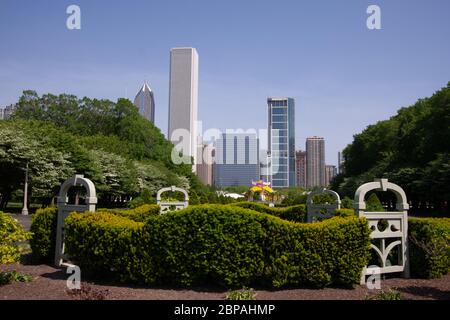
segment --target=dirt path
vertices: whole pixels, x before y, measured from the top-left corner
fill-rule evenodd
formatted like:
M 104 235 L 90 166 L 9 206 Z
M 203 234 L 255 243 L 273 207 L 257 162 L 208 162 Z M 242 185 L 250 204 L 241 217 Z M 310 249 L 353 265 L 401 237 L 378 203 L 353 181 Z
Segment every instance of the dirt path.
M 0 265 L 0 271 L 13 270 L 32 275 L 34 281 L 26 283 L 14 283 L 0 287 L 0 300 L 19 300 L 23 299 L 44 300 L 56 300 L 77 299 L 81 296 L 69 296 L 66 291 L 66 282 L 67 276 L 64 269 L 59 269 L 46 265 Z M 114 300 L 142 300 L 223 300 L 227 294 L 226 290 L 203 288 L 195 289 L 164 289 L 137 287 L 119 284 L 111 285 L 87 282 L 88 296 Z M 324 299 L 329 300 L 358 300 L 365 299 L 367 295 L 372 295 L 379 292 L 378 290 L 369 290 L 363 286 L 358 286 L 354 289 L 347 289 L 329 288 L 317 290 L 299 288 L 273 291 L 261 290 L 256 290 L 256 299 L 261 300 L 307 300 L 311 299 L 318 300 Z M 442 278 L 430 280 L 414 279 L 389 279 L 382 281 L 382 287 L 384 291 L 394 288 L 401 293 L 403 299 L 415 299 L 450 300 L 450 274 Z

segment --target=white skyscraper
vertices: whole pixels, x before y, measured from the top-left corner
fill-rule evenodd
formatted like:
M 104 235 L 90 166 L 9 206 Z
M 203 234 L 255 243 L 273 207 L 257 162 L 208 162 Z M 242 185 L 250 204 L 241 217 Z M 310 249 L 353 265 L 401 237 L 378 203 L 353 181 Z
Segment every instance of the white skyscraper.
M 197 155 L 196 149 L 197 147 L 197 125 L 198 103 L 198 54 L 195 48 L 175 48 L 171 50 L 170 69 L 169 110 L 168 137 L 174 144 L 178 150 L 183 151 L 184 156 L 190 156 L 194 158 L 194 162 L 193 171 L 196 171 Z

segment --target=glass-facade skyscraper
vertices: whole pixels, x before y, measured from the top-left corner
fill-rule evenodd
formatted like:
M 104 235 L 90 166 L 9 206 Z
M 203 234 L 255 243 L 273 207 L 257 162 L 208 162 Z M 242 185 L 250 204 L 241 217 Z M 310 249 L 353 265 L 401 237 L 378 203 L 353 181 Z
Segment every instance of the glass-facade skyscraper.
M 145 118 L 150 121 L 154 124 L 155 122 L 155 104 L 153 92 L 147 83 L 144 83 L 143 87 L 139 91 L 136 96 L 134 101 L 134 105 L 138 108 L 140 114 Z
M 268 110 L 268 149 L 270 156 L 271 167 L 270 172 L 272 187 L 277 188 L 292 187 L 296 186 L 295 161 L 295 102 L 293 98 L 267 98 Z
M 214 174 L 215 186 L 219 187 L 240 186 L 251 186 L 252 182 L 259 180 L 260 174 L 259 151 L 259 140 L 255 134 L 237 133 L 224 133 L 221 138 L 216 140 L 215 165 Z

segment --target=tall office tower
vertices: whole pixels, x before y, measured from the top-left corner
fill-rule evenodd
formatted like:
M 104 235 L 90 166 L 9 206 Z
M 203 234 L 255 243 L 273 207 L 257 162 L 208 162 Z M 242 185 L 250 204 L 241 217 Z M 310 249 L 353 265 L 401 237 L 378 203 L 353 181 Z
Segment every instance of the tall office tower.
M 341 174 L 345 173 L 344 166 L 345 158 L 342 152 L 338 152 L 338 173 Z
M 332 180 L 337 174 L 337 170 L 336 166 L 332 165 L 326 165 L 325 168 L 325 186 L 329 186 L 330 185 Z
M 323 138 L 318 137 L 314 136 L 306 139 L 306 152 L 307 156 L 306 167 L 307 167 L 306 174 L 306 184 L 309 188 L 313 187 L 322 186 L 326 186 L 325 175 L 325 142 Z
M 260 177 L 259 148 L 259 140 L 255 134 L 248 134 L 244 133 L 234 134 L 224 133 L 221 138 L 216 140 L 214 174 L 215 186 L 219 187 L 238 186 L 251 186 L 252 181 L 257 181 Z
M 1 109 L 0 110 L 0 120 L 7 120 L 12 116 L 16 109 L 16 105 L 15 104 L 11 104 L 11 105 L 5 107 Z
M 295 163 L 295 101 L 291 98 L 267 98 L 268 110 L 268 145 L 271 161 L 271 179 L 272 187 L 277 188 L 288 187 L 292 187 L 296 185 Z
M 259 156 L 260 162 L 260 180 L 261 180 L 265 182 L 270 182 L 271 178 L 270 170 L 271 168 L 270 158 L 269 154 L 267 150 L 260 150 Z
M 198 103 L 198 54 L 195 48 L 175 48 L 171 50 L 170 68 L 169 105 L 168 139 L 173 142 L 177 150 L 181 151 L 186 156 L 194 157 L 193 171 L 196 172 L 197 154 L 196 150 L 197 146 L 197 125 Z
M 197 167 L 196 169 L 199 180 L 205 185 L 213 186 L 213 174 L 214 152 L 214 146 L 211 144 L 204 144 L 201 138 L 199 138 L 199 144 L 197 148 L 197 154 L 198 152 L 197 159 L 198 161 L 196 165 Z
M 296 151 L 296 176 L 297 186 L 299 187 L 306 188 L 306 160 L 307 156 L 305 151 Z
M 154 124 L 155 122 L 155 105 L 153 92 L 147 83 L 145 83 L 137 94 L 134 101 L 134 105 L 138 108 L 140 114 L 145 118 Z

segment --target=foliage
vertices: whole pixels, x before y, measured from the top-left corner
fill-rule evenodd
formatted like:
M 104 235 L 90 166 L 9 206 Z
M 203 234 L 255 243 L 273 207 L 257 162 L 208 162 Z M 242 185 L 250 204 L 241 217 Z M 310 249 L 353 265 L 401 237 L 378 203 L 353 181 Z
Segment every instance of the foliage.
M 156 203 L 156 199 L 153 197 L 151 193 L 148 189 L 144 189 L 144 190 L 141 194 L 141 195 L 131 200 L 128 204 L 129 207 L 133 209 L 134 208 L 147 204 L 152 204 Z
M 353 200 L 350 198 L 346 196 L 341 200 L 341 208 L 346 209 L 353 209 Z
M 66 232 L 65 239 L 66 252 L 74 259 L 81 268 L 89 273 L 94 271 L 98 274 L 106 274 L 112 271 L 120 275 L 128 273 L 126 269 L 138 262 L 132 258 L 136 255 L 136 247 L 137 235 L 142 228 L 143 224 L 115 214 L 104 212 L 100 212 L 94 213 L 88 212 L 83 214 L 77 213 L 73 213 L 65 220 L 65 228 Z
M 240 207 L 250 209 L 258 212 L 270 214 L 281 218 L 287 220 L 295 222 L 306 222 L 306 205 L 299 205 L 282 208 L 272 208 L 267 205 L 262 203 L 248 202 L 239 202 L 232 205 Z
M 192 171 L 190 165 L 174 165 L 171 160 L 172 145 L 154 125 L 139 115 L 137 108 L 129 100 L 121 99 L 115 102 L 85 98 L 80 99 L 72 95 L 62 94 L 58 96 L 48 94 L 41 96 L 32 91 L 25 91 L 19 101 L 12 120 L 0 122 L 0 194 L 1 198 L 0 209 L 5 206 L 15 191 L 22 188 L 26 164 L 29 163 L 29 171 L 30 197 L 48 205 L 57 193 L 61 183 L 75 173 L 82 174 L 93 181 L 96 186 L 99 203 L 103 205 L 113 205 L 115 199 L 136 198 L 144 192 L 150 192 L 152 197 L 162 187 L 173 185 L 203 193 L 204 188 Z M 145 201 L 133 205 L 144 204 Z
M 369 296 L 366 297 L 366 300 L 402 300 L 402 298 L 401 293 L 395 290 L 391 289 L 387 290 L 389 291 L 383 291 L 383 290 L 375 295 Z
M 385 210 L 383 207 L 381 202 L 376 194 L 377 193 L 372 193 L 367 199 L 365 202 L 366 204 L 366 211 L 369 212 L 384 212 Z
M 201 205 L 159 216 L 150 216 L 144 224 L 108 213 L 71 214 L 66 221 L 66 247 L 71 259 L 83 268 L 101 275 L 111 271 L 123 280 L 130 280 L 150 284 L 192 285 L 214 283 L 232 287 L 241 287 L 254 283 L 274 287 L 303 284 L 321 287 L 332 284 L 349 285 L 359 281 L 361 269 L 367 262 L 369 255 L 369 231 L 365 220 L 354 218 L 334 218 L 317 224 L 300 224 L 289 222 L 273 216 L 234 206 L 224 205 Z
M 20 242 L 25 241 L 30 238 L 30 234 L 24 230 L 22 226 L 14 219 L 10 216 L 0 211 L 0 264 L 4 264 L 13 263 L 19 261 L 20 257 L 23 252 L 23 248 L 17 244 Z
M 133 209 L 126 210 L 112 209 L 100 209 L 96 212 L 103 212 L 110 213 L 124 217 L 132 220 L 138 222 L 143 222 L 150 216 L 154 216 L 160 214 L 160 206 L 152 204 L 152 205 L 147 204 L 140 206 Z
M 341 208 L 342 209 L 338 209 L 335 211 L 335 215 L 339 217 L 349 217 L 356 216 L 355 211 L 353 209 L 349 209 Z
M 256 300 L 256 294 L 252 288 L 249 289 L 245 287 L 244 288 L 240 290 L 236 290 L 228 292 L 226 296 L 226 300 Z
M 6 285 L 15 282 L 30 282 L 34 279 L 31 275 L 20 273 L 14 270 L 13 271 L 5 272 L 0 272 L 0 286 Z
M 10 122 L 0 121 L 0 177 L 0 193 L 2 197 L 1 207 L 4 208 L 12 193 L 20 187 L 25 179 L 25 173 L 27 162 L 29 165 L 29 178 L 31 192 L 37 197 L 45 197 L 53 194 L 55 188 L 61 181 L 61 177 L 65 177 L 71 175 L 73 171 L 69 164 L 69 154 L 58 150 L 49 145 L 44 141 L 31 136 L 23 127 L 22 124 L 15 125 Z
M 416 277 L 427 278 L 437 278 L 450 272 L 450 218 L 409 218 L 409 233 L 411 274 Z
M 37 262 L 49 262 L 54 258 L 56 237 L 57 217 L 58 210 L 55 206 L 43 209 L 38 209 L 32 217 L 31 231 L 33 236 L 30 241 L 30 245 L 32 250 L 33 259 Z M 159 206 L 155 205 L 144 205 L 130 210 L 108 209 L 99 208 L 96 213 L 105 213 L 123 217 L 138 222 L 143 222 L 149 216 L 159 214 Z
M 32 237 L 30 241 L 30 246 L 32 250 L 33 259 L 37 262 L 49 262 L 54 258 L 56 237 L 57 219 L 57 213 L 58 211 L 56 207 L 47 207 L 49 208 L 39 209 L 33 215 L 30 230 L 32 233 Z
M 352 196 L 359 185 L 377 178 L 386 178 L 402 187 L 408 195 L 408 199 L 416 205 L 424 201 L 433 203 L 438 207 L 444 207 L 450 196 L 450 85 L 438 91 L 430 98 L 420 99 L 412 106 L 400 109 L 397 114 L 389 119 L 369 126 L 362 132 L 354 136 L 353 142 L 347 146 L 343 152 L 345 159 L 345 174 L 340 175 L 334 180 L 332 188 L 343 195 Z

